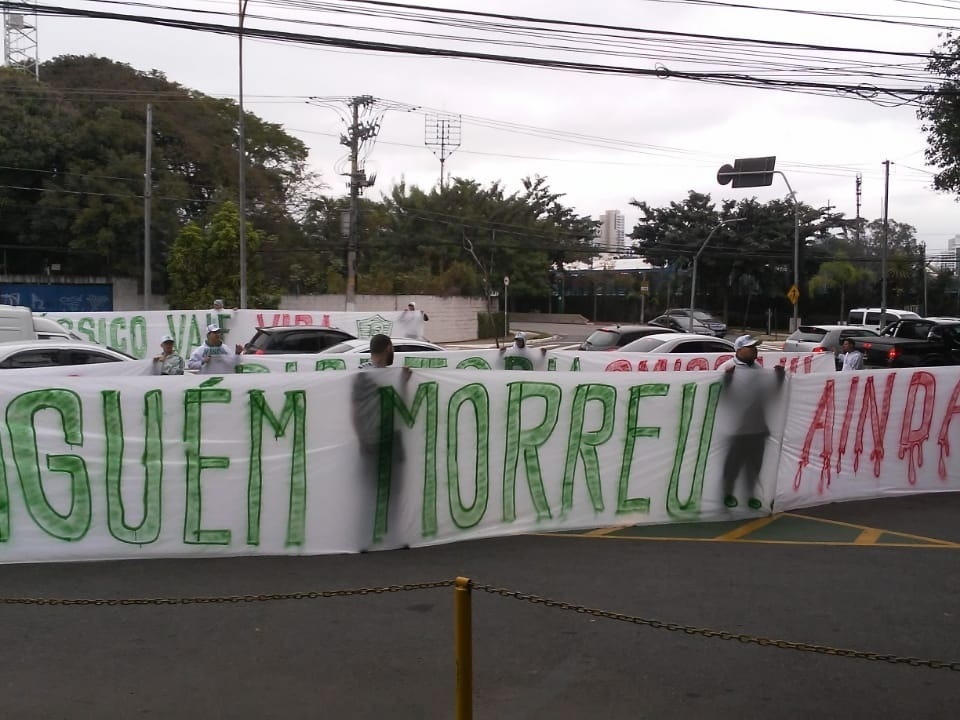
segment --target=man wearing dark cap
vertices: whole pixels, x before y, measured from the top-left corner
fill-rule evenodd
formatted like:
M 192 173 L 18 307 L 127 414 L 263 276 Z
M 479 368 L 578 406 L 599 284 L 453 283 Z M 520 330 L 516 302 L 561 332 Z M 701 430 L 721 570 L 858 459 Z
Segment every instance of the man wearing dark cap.
M 766 371 L 757 363 L 759 340 L 749 335 L 742 335 L 734 341 L 735 357 L 719 368 L 725 371 L 723 395 L 732 433 L 723 468 L 723 502 L 729 509 L 738 506 L 739 502 L 735 494 L 736 481 L 743 474 L 748 488 L 748 506 L 755 510 L 760 509 L 762 505 L 757 492 L 766 444 L 770 432 L 767 421 L 767 405 L 783 383 L 785 372 L 783 366 L 777 364 L 772 372 Z

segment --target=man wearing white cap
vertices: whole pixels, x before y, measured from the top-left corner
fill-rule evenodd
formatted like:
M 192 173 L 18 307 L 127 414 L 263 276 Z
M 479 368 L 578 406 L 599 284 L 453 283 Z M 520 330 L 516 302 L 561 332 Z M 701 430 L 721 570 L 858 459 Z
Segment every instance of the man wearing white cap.
M 767 404 L 782 385 L 785 375 L 784 366 L 776 365 L 772 372 L 765 372 L 757 360 L 760 340 L 749 335 L 741 335 L 734 341 L 735 357 L 720 367 L 725 372 L 723 394 L 726 414 L 724 422 L 731 430 L 729 446 L 723 468 L 723 502 L 730 509 L 740 504 L 734 490 L 741 473 L 745 477 L 748 493 L 748 506 L 755 511 L 763 506 L 757 492 L 766 444 L 770 432 L 767 421 Z
M 175 350 L 173 337 L 169 335 L 164 335 L 161 339 L 161 354 L 154 357 L 154 363 L 159 365 L 159 375 L 184 375 L 184 360 Z
M 236 345 L 233 352 L 223 345 L 221 328 L 216 324 L 207 325 L 206 341 L 192 352 L 187 364 L 188 369 L 204 374 L 215 374 L 232 373 L 239 359 L 243 349 L 242 345 Z

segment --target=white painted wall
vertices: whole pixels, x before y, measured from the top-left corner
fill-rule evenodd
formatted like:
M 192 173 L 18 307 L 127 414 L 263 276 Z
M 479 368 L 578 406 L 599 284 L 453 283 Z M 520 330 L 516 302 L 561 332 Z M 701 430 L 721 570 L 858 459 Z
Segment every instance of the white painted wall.
M 429 320 L 425 327 L 426 339 L 436 342 L 452 342 L 476 340 L 478 327 L 477 314 L 486 311 L 483 298 L 461 297 L 370 295 L 357 295 L 355 305 L 358 311 L 384 311 L 403 310 L 410 300 L 427 313 Z M 138 280 L 133 278 L 57 277 L 55 281 L 65 283 L 113 283 L 113 306 L 116 311 L 144 310 L 143 296 L 139 291 Z M 286 295 L 281 298 L 280 310 L 342 311 L 346 308 L 344 295 Z M 43 282 L 47 279 L 42 276 L 0 276 L 0 280 L 20 283 Z M 153 295 L 149 306 L 150 310 L 167 310 L 169 306 L 164 296 Z
M 425 311 L 430 318 L 425 327 L 425 334 L 428 340 L 435 342 L 456 342 L 476 339 L 478 327 L 477 314 L 486 310 L 483 298 L 457 297 L 370 295 L 356 295 L 355 306 L 357 311 L 403 310 L 410 301 L 415 302 L 418 309 Z M 282 297 L 280 307 L 285 310 L 328 310 L 345 311 L 344 295 L 299 295 Z

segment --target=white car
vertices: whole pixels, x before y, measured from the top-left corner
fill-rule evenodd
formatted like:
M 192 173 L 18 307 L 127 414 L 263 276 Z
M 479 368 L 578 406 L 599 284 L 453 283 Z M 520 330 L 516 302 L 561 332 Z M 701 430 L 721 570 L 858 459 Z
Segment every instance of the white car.
M 0 343 L 0 369 L 14 369 L 35 368 L 132 361 L 136 359 L 119 351 L 93 343 L 50 338 L 46 340 Z
M 427 352 L 444 351 L 444 347 L 425 341 L 408 338 L 391 338 L 395 353 Z M 333 353 L 360 354 L 370 354 L 370 338 L 343 341 L 320 352 L 324 354 Z
M 672 353 L 719 353 L 734 352 L 734 343 L 722 338 L 709 337 L 701 334 L 679 333 L 664 333 L 651 335 L 634 341 L 618 349 L 619 352 Z

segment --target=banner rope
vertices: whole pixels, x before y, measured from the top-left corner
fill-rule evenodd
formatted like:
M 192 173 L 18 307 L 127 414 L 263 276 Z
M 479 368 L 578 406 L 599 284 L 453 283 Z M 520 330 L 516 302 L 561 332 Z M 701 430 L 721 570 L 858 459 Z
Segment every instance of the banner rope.
M 948 661 L 936 659 L 925 659 L 807 643 L 782 640 L 668 622 L 598 609 L 483 584 L 471 584 L 472 589 L 507 598 L 514 599 L 534 604 L 642 626 L 708 638 L 716 638 L 767 647 L 819 654 L 933 669 L 960 671 L 960 661 Z

